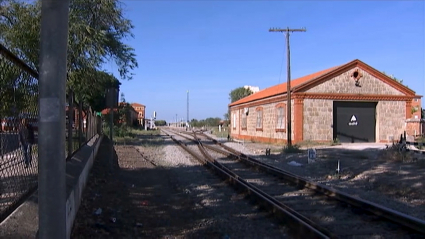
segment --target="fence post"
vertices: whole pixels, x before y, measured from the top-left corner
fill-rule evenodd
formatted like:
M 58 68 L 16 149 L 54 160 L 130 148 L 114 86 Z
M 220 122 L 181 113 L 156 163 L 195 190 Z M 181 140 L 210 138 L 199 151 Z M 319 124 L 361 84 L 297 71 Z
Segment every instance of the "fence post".
M 39 146 L 38 153 L 39 157 L 38 192 L 39 239 L 62 238 L 70 238 L 66 225 L 66 168 L 65 155 L 66 151 L 65 146 L 65 126 L 66 75 L 67 59 L 68 28 L 69 0 L 56 1 L 50 0 L 42 0 L 41 11 L 40 47 L 39 108 Z
M 79 143 L 79 147 L 81 147 L 83 143 L 82 136 L 82 112 L 83 114 L 82 106 L 82 102 L 80 99 L 79 103 L 78 112 L 78 133 Z

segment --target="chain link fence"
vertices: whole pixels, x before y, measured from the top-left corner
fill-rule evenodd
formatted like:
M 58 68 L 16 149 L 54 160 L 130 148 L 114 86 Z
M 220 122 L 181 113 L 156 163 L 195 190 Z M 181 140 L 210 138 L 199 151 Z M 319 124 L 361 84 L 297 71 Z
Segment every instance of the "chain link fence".
M 20 202 L 27 195 L 34 191 L 37 187 L 38 167 L 38 105 L 38 74 L 0 44 L 0 121 L 1 121 L 0 134 L 0 219 L 6 217 Z
M 1 124 L 0 131 L 0 222 L 6 218 L 25 198 L 36 190 L 38 182 L 38 74 L 26 64 L 0 44 L 0 120 Z M 68 104 L 65 110 L 67 115 L 66 122 L 66 159 L 69 160 L 76 151 L 97 134 L 101 132 L 101 122 L 100 117 L 96 116 L 89 107 L 85 107 L 80 103 L 75 105 L 73 94 L 68 94 Z

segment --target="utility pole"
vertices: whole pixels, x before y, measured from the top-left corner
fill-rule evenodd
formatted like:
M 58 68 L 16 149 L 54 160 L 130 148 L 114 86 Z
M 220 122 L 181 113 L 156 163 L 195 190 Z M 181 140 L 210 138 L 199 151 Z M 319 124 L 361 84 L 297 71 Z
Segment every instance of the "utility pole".
M 189 126 L 189 91 L 187 91 L 187 126 Z
M 291 87 L 290 82 L 291 78 L 290 71 L 290 46 L 289 42 L 290 32 L 306 32 L 306 28 L 300 29 L 292 29 L 288 28 L 284 29 L 278 28 L 272 28 L 268 30 L 270 31 L 268 32 L 285 32 L 286 34 L 287 54 L 287 108 L 286 106 L 287 112 L 287 118 L 286 116 L 287 124 L 287 144 L 289 147 L 292 146 L 292 136 L 291 117 Z
M 67 63 L 69 0 L 42 0 L 41 9 L 40 59 L 39 90 L 39 136 L 38 140 L 39 172 L 38 176 L 39 234 L 39 239 L 62 238 L 70 238 L 70 231 L 67 231 L 66 222 L 66 188 L 65 133 L 65 110 Z

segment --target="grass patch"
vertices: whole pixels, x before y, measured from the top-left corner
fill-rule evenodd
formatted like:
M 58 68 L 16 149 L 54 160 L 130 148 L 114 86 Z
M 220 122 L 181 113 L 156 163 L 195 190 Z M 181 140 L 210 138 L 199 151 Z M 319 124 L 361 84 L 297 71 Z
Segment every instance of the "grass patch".
M 151 146 L 158 145 L 164 140 L 160 137 L 157 136 L 159 136 L 161 132 L 159 129 L 155 130 L 150 130 L 130 129 L 126 136 L 116 137 L 113 138 L 114 143 L 120 145 L 130 145 Z
M 210 134 L 212 131 L 212 134 L 219 138 L 227 138 L 229 133 L 230 132 L 226 130 L 225 132 L 222 128 L 222 130 L 220 133 L 217 127 L 215 127 L 213 128 L 210 130 L 209 129 Z
M 394 143 L 391 145 L 387 146 L 387 148 L 382 150 L 379 155 L 378 157 L 381 159 L 388 161 L 401 162 L 405 162 L 410 161 L 412 160 L 412 156 L 411 152 L 405 151 L 400 150 L 401 145 Z
M 301 150 L 299 145 L 295 144 L 296 145 L 290 145 L 292 146 L 287 145 L 283 148 L 282 152 L 288 154 L 295 153 L 299 153 L 303 151 Z
M 422 143 L 422 145 L 418 145 L 417 148 L 421 150 L 424 149 L 425 149 L 425 137 L 420 137 L 416 139 L 416 142 L 421 143 Z

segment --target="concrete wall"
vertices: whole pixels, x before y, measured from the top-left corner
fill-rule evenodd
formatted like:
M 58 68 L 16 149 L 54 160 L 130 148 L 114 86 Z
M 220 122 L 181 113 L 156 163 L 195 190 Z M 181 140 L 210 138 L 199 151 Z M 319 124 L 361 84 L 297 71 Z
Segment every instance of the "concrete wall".
M 231 111 L 232 119 L 233 121 L 233 114 L 236 114 L 236 119 L 237 124 L 235 130 L 233 127 L 233 123 L 231 123 L 231 129 L 232 137 L 237 139 L 241 139 L 254 141 L 259 142 L 269 142 L 273 143 L 280 142 L 286 142 L 287 138 L 286 132 L 280 132 L 276 130 L 277 120 L 277 106 L 282 104 L 286 107 L 286 101 L 279 100 L 275 100 L 275 102 L 264 104 L 260 106 L 251 106 L 247 105 L 238 109 Z M 263 120 L 261 129 L 257 129 L 257 109 L 261 108 L 263 113 Z M 244 114 L 244 108 L 248 108 L 249 112 L 247 116 L 247 128 L 245 129 L 242 128 L 242 114 Z M 292 122 L 292 129 L 294 124 L 294 113 L 291 114 Z M 294 108 L 294 100 L 292 100 L 291 103 L 292 113 Z M 285 117 L 285 129 L 287 128 L 287 123 Z M 292 131 L 292 139 L 294 136 L 294 131 Z M 285 115 L 286 117 L 286 108 L 285 109 Z
M 66 205 L 67 213 L 66 218 L 67 238 L 70 238 L 71 231 L 81 200 L 82 192 L 86 184 L 89 172 L 92 166 L 103 137 L 104 136 L 96 135 L 73 156 L 72 159 L 67 162 L 66 169 L 66 174 L 67 196 Z M 0 225 L 0 238 L 37 238 L 38 228 L 38 191 L 37 191 L 20 206 L 7 218 Z
M 66 222 L 67 234 L 67 238 L 70 238 L 74 221 L 80 205 L 82 197 L 83 191 L 87 182 L 88 176 L 93 164 L 94 160 L 96 156 L 103 136 L 96 135 L 78 152 L 76 154 L 67 164 L 67 168 L 66 169 L 67 175 L 71 175 L 75 177 L 71 178 L 67 177 L 67 198 L 66 202 L 67 216 Z

